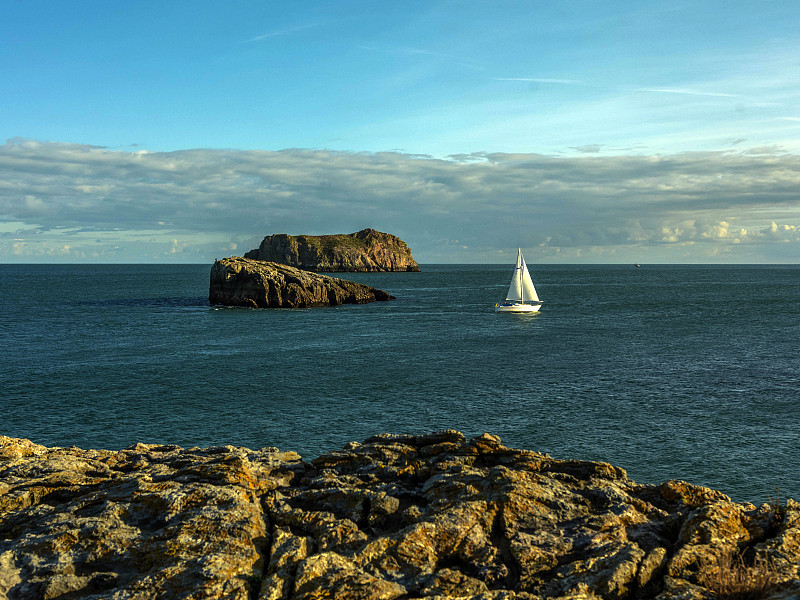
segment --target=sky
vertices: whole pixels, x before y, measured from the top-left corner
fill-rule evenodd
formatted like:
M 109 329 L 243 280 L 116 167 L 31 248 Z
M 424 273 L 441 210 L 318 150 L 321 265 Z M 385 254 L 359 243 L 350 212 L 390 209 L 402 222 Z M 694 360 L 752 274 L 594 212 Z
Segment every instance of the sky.
M 370 227 L 402 237 L 419 263 L 512 263 L 520 246 L 530 263 L 800 263 L 800 10 L 790 1 L 505 1 L 218 1 L 0 0 L 0 263 L 203 263 L 255 249 L 265 235 L 350 233 Z

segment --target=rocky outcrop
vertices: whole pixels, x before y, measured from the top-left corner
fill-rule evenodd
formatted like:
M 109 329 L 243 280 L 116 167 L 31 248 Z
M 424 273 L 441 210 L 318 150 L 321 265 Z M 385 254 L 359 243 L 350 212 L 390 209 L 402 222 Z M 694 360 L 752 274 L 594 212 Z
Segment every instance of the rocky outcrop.
M 754 554 L 769 558 L 768 590 L 771 600 L 797 598 L 800 557 L 800 504 L 793 501 L 757 506 L 735 503 L 719 492 L 678 481 L 642 486 L 628 479 L 623 469 L 603 463 L 555 459 L 535 452 L 504 447 L 496 436 L 485 434 L 468 441 L 456 431 L 422 435 L 380 435 L 304 463 L 296 453 L 225 446 L 204 449 L 140 444 L 120 451 L 47 448 L 25 440 L 0 437 L 0 599 L 188 599 L 275 600 L 288 598 L 534 600 L 542 598 L 698 600 L 724 597 L 714 585 L 718 559 L 735 551 L 744 557 L 745 585 L 756 585 Z
M 419 266 L 413 258 L 407 245 L 397 237 L 368 228 L 352 234 L 325 235 L 321 236 L 277 234 L 265 237 L 259 248 L 246 253 L 246 258 L 280 263 L 311 271 L 324 272 L 419 271 Z
M 281 264 L 260 261 L 237 257 L 231 257 L 215 261 L 210 274 L 209 301 L 213 304 L 259 308 L 295 308 L 367 303 L 375 301 L 394 299 L 388 293 L 362 284 L 317 274 Z

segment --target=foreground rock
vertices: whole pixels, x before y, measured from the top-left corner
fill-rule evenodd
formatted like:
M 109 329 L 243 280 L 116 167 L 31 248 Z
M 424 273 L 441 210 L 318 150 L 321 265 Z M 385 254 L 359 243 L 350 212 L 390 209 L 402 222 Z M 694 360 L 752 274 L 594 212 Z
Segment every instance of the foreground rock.
M 395 236 L 372 229 L 367 229 L 351 234 L 325 235 L 321 236 L 277 234 L 265 237 L 259 248 L 245 253 L 246 258 L 280 263 L 306 270 L 323 272 L 420 271 L 418 263 L 414 260 L 408 247 L 403 241 Z
M 285 265 L 254 260 L 238 257 L 232 257 L 216 261 L 211 270 L 210 277 L 209 301 L 213 304 L 259 308 L 296 308 L 355 304 L 394 299 L 388 293 L 362 284 L 320 275 Z
M 722 597 L 706 579 L 719 558 L 735 548 L 748 563 L 756 553 L 770 557 L 772 586 L 764 598 L 797 598 L 800 557 L 800 505 L 790 499 L 783 506 L 737 504 L 719 492 L 673 480 L 660 485 L 637 485 L 620 469 L 604 463 L 554 460 L 543 454 L 504 447 L 496 437 L 486 434 L 467 442 L 459 432 L 450 431 L 420 436 L 381 435 L 304 463 L 297 454 L 270 448 L 255 451 L 229 446 L 202 449 L 140 444 L 118 452 L 44 447 L 25 440 L 0 437 L 0 599 L 209 599 L 262 600 L 326 598 L 532 600 L 540 598 L 685 600 Z

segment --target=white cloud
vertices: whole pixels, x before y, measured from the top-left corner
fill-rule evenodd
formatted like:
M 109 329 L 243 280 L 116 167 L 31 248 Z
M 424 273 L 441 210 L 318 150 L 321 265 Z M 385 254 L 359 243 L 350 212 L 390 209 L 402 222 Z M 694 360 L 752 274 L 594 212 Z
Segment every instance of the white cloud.
M 701 96 L 718 97 L 734 98 L 741 97 L 737 94 L 699 91 L 691 89 L 667 88 L 641 88 L 636 91 L 642 92 L 687 95 Z
M 800 227 L 795 225 L 783 224 L 779 225 L 774 221 L 772 221 L 769 226 L 758 232 L 758 235 L 779 241 L 792 242 L 800 240 Z
M 246 40 L 247 43 L 261 41 L 271 38 L 290 35 L 303 31 L 317 27 L 317 23 L 310 23 L 271 31 L 258 35 Z
M 800 259 L 800 157 L 776 151 L 711 152 L 645 156 L 604 156 L 593 154 L 594 145 L 583 147 L 591 156 L 560 157 L 532 154 L 475 153 L 445 160 L 390 153 L 355 153 L 293 149 L 274 151 L 193 150 L 140 154 L 79 145 L 15 140 L 0 147 L 0 243 L 0 257 L 50 256 L 67 247 L 71 258 L 102 256 L 109 260 L 157 260 L 166 256 L 200 262 L 255 247 L 262 236 L 278 232 L 319 234 L 356 231 L 369 226 L 401 236 L 422 262 L 495 260 L 498 251 L 514 245 L 539 249 L 541 259 L 565 260 L 588 256 L 605 259 L 629 251 L 656 253 L 668 260 L 671 247 L 692 245 L 699 254 L 712 247 L 738 247 L 740 261 L 758 260 L 764 245 L 786 242 L 784 260 Z
M 493 78 L 494 81 L 507 81 L 526 82 L 539 83 L 562 84 L 576 84 L 581 83 L 580 81 L 571 79 L 545 78 L 529 78 L 519 77 L 517 78 Z

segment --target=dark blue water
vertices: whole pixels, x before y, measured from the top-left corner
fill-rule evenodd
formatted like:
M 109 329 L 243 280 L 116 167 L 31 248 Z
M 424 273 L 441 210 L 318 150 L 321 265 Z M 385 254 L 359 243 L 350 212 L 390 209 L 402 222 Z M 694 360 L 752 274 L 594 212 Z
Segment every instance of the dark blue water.
M 627 469 L 632 479 L 649 484 L 675 477 L 719 489 L 738 499 L 761 502 L 777 495 L 799 498 L 800 266 L 531 266 L 544 307 L 539 315 L 494 314 L 493 304 L 504 296 L 513 266 L 423 266 L 422 273 L 346 274 L 350 278 L 391 292 L 396 302 L 306 310 L 255 310 L 217 308 L 207 305 L 209 265 L 0 265 L 0 302 L 4 310 L 0 335 L 0 433 L 45 444 L 118 449 L 140 441 L 202 446 L 228 444 L 296 450 L 309 459 L 380 432 L 422 432 L 455 427 L 469 436 L 487 431 L 499 435 L 506 444 L 551 453 L 554 457 L 604 460 Z

